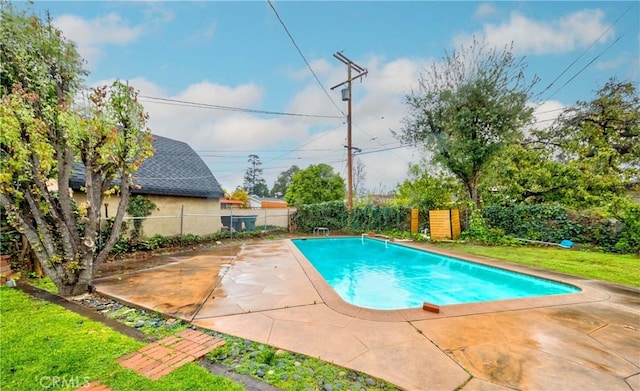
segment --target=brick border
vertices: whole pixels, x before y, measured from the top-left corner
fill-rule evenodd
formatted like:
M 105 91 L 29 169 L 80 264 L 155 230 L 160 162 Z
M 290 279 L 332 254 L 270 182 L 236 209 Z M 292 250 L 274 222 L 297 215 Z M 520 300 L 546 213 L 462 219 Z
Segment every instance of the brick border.
M 178 368 L 183 365 L 196 360 L 216 348 L 225 344 L 225 341 L 192 329 L 186 329 L 174 335 L 170 336 L 141 348 L 137 351 L 126 354 L 116 359 L 122 366 L 134 370 L 139 374 L 153 380 L 156 380 Z

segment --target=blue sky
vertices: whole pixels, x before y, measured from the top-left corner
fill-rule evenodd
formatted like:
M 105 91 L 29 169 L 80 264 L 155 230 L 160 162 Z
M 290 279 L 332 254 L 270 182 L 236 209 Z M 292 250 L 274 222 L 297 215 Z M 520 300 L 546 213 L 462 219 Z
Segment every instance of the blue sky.
M 269 188 L 279 173 L 295 164 L 302 168 L 310 164 L 329 163 L 346 179 L 345 119 L 276 115 L 193 107 L 156 98 L 269 111 L 341 117 L 348 109 L 333 86 L 346 79 L 346 67 L 332 56 L 339 51 L 370 72 L 367 77 L 353 85 L 353 145 L 363 151 L 355 156 L 364 166 L 365 180 L 361 187 L 373 192 L 389 191 L 406 178 L 408 164 L 421 162 L 421 150 L 400 147 L 390 130 L 400 130 L 406 111 L 404 98 L 427 65 L 442 58 L 445 53 L 468 43 L 475 36 L 500 47 L 513 42 L 515 54 L 528 60 L 527 77 L 541 77 L 535 91 L 540 93 L 532 103 L 538 113 L 539 127 L 549 123 L 563 108 L 580 100 L 591 100 L 594 91 L 610 79 L 640 81 L 640 6 L 638 2 L 544 1 L 491 2 L 393 1 L 279 1 L 271 3 L 321 83 L 314 78 L 268 2 L 241 1 L 217 2 L 114 2 L 86 1 L 78 2 L 37 2 L 37 10 L 49 10 L 57 26 L 77 45 L 89 68 L 88 85 L 102 84 L 117 78 L 127 80 L 140 91 L 150 117 L 149 127 L 156 134 L 184 141 L 200 154 L 227 191 L 241 185 L 249 154 L 259 155 Z

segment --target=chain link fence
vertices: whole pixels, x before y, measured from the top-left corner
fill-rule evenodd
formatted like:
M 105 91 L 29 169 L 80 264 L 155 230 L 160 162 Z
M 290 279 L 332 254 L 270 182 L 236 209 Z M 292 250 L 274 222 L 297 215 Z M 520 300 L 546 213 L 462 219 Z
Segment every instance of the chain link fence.
M 132 229 L 134 220 L 143 219 L 143 236 L 150 237 L 155 235 L 168 236 L 180 236 L 189 234 L 202 236 L 216 233 L 222 230 L 228 230 L 235 232 L 262 230 L 277 227 L 290 230 L 290 216 L 295 212 L 297 208 L 275 208 L 223 209 L 216 213 L 209 214 L 197 213 L 189 213 L 188 208 L 182 207 L 179 215 L 153 215 L 142 218 L 128 217 L 124 218 L 128 232 Z

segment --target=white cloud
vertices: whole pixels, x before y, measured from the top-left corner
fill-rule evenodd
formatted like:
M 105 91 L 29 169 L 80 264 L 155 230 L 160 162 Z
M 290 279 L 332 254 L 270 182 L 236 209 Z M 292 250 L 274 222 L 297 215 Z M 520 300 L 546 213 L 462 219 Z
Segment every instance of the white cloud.
M 474 17 L 478 19 L 482 19 L 495 14 L 497 13 L 497 9 L 493 3 L 481 3 L 476 9 L 474 16 Z
M 131 26 L 116 13 L 109 14 L 88 20 L 75 15 L 67 14 L 62 15 L 53 21 L 54 25 L 64 32 L 65 36 L 76 43 L 79 53 L 89 64 L 98 59 L 101 54 L 101 46 L 106 45 L 125 45 L 138 39 L 143 32 L 142 26 Z
M 369 91 L 386 95 L 399 95 L 403 97 L 410 92 L 412 86 L 416 85 L 420 72 L 426 61 L 406 58 L 400 58 L 384 64 L 381 59 L 374 58 L 366 64 L 372 76 L 372 78 L 366 78 L 363 82 L 363 87 Z
M 617 69 L 630 63 L 630 59 L 628 53 L 623 53 L 615 58 L 611 59 L 607 61 L 600 61 L 595 64 L 596 69 L 601 70 L 607 71 Z
M 539 105 L 534 108 L 534 114 L 535 122 L 532 126 L 532 128 L 537 129 L 542 129 L 549 128 L 560 115 L 564 110 L 566 106 L 560 102 L 551 100 L 543 103 L 544 104 Z
M 514 53 L 519 54 L 538 54 L 563 53 L 588 46 L 595 41 L 604 33 L 600 41 L 605 42 L 611 39 L 615 34 L 613 29 L 606 31 L 608 26 L 604 19 L 605 15 L 603 11 L 598 9 L 585 9 L 551 21 L 541 21 L 532 19 L 516 12 L 511 13 L 509 20 L 501 24 L 485 24 L 483 30 L 474 32 L 469 34 L 465 33 L 459 35 L 454 38 L 454 44 L 458 47 L 463 45 L 468 46 L 474 37 L 483 37 L 488 44 L 499 47 L 514 43 Z
M 314 72 L 318 77 L 332 73 L 335 69 L 327 60 L 323 59 L 319 59 L 308 62 L 314 71 Z M 291 79 L 296 80 L 303 80 L 309 78 L 313 78 L 313 76 L 309 70 L 309 68 L 305 66 L 305 67 L 300 69 L 294 70 L 289 70 L 288 75 Z
M 248 155 L 254 153 L 260 157 L 266 182 L 270 188 L 277 176 L 294 164 L 304 168 L 311 164 L 328 163 L 346 179 L 346 147 L 347 126 L 344 118 L 325 118 L 261 115 L 253 113 L 187 107 L 183 105 L 158 103 L 147 98 L 140 98 L 150 116 L 148 125 L 153 133 L 186 142 L 201 155 L 224 188 L 231 189 L 242 184 Z M 405 179 L 409 162 L 420 160 L 414 150 L 402 147 L 392 134 L 391 129 L 399 130 L 406 111 L 403 98 L 417 78 L 422 61 L 402 58 L 387 62 L 375 57 L 362 62 L 374 76 L 354 84 L 353 119 L 352 136 L 353 146 L 362 149 L 362 153 L 355 156 L 365 164 L 366 178 L 365 189 L 392 191 L 397 184 Z M 221 85 L 205 80 L 189 85 L 178 93 L 169 95 L 158 85 L 141 77 L 128 80 L 143 95 L 185 101 L 246 108 L 262 108 L 265 91 L 253 84 L 230 86 Z M 311 114 L 339 115 L 337 110 L 313 78 L 309 78 L 287 104 L 284 111 Z M 345 75 L 344 68 L 338 64 L 322 69 L 324 78 L 336 83 L 342 81 Z M 346 103 L 341 101 L 339 92 L 330 91 L 337 105 L 347 112 Z M 104 80 L 95 84 L 109 84 L 111 80 Z M 304 68 L 295 71 L 302 73 Z
M 212 23 L 207 26 L 197 31 L 193 34 L 191 35 L 190 39 L 196 41 L 207 41 L 213 38 L 217 29 L 217 23 Z
M 252 107 L 258 105 L 262 96 L 262 91 L 258 86 L 251 84 L 246 84 L 235 87 L 222 86 L 205 80 L 199 83 L 193 84 L 189 86 L 175 97 L 176 99 L 207 104 L 212 104 L 224 106 L 239 107 Z

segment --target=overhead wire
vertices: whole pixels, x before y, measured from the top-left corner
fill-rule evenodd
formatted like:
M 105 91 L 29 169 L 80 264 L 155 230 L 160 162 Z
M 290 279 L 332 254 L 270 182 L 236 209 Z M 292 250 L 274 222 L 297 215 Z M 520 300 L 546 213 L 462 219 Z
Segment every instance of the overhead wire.
M 620 41 L 620 40 L 630 29 L 627 30 L 627 31 L 617 38 L 609 45 L 602 51 L 577 72 L 560 87 L 549 96 L 546 100 L 550 99 L 583 72 L 587 68 L 597 60 L 602 55 L 615 44 Z
M 302 52 L 286 25 L 273 4 L 271 0 L 266 0 L 289 38 L 306 65 L 307 67 L 330 101 L 343 116 L 346 117 L 346 114 L 342 110 L 335 102 L 327 90 L 322 83 Z
M 542 91 L 535 96 L 541 96 L 553 86 L 568 70 L 594 46 L 627 14 L 636 3 L 634 2 L 606 29 L 576 58 Z M 538 106 L 540 106 L 550 99 L 573 80 L 612 46 L 620 40 L 630 29 L 629 29 L 619 37 L 611 44 L 600 53 L 559 88 L 555 92 L 545 99 Z
M 540 96 L 550 89 L 568 70 L 594 46 L 612 29 L 631 8 L 633 4 L 623 12 L 623 14 L 618 17 L 615 22 L 606 29 L 577 57 L 566 67 L 564 69 L 545 89 L 538 94 Z
M 243 112 L 261 114 L 303 117 L 320 118 L 341 119 L 341 116 L 336 116 L 313 114 L 294 113 L 274 111 L 256 109 L 210 104 L 167 98 L 155 97 L 143 95 L 139 95 L 140 98 L 152 100 L 145 102 L 152 103 L 165 104 L 177 106 L 211 109 L 218 110 Z
M 271 1 L 272 0 L 267 0 L 267 2 L 277 18 L 291 42 L 313 76 L 315 80 L 329 100 L 343 116 L 339 118 L 345 118 L 346 114 L 342 110 L 335 102 L 323 84 L 320 80 L 302 51 L 280 15 Z M 294 148 L 291 152 L 294 152 L 305 146 L 310 144 L 327 135 L 328 131 L 313 139 Z M 285 153 L 266 162 L 268 163 L 280 159 L 289 153 Z

